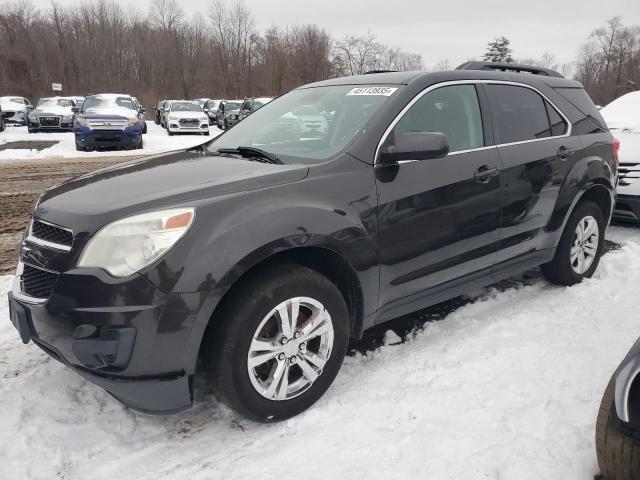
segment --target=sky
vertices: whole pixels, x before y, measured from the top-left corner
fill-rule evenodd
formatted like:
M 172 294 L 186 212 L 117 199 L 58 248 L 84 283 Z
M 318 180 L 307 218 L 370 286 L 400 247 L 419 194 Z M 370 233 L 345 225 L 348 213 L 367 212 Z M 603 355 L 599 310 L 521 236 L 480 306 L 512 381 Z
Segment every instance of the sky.
M 313 1 L 268 0 L 245 0 L 255 17 L 257 29 L 261 32 L 273 25 L 281 26 L 311 23 L 319 25 L 338 38 L 346 33 L 363 34 L 371 31 L 384 44 L 400 47 L 408 52 L 422 54 L 425 67 L 430 67 L 447 58 L 452 67 L 470 59 L 482 57 L 488 41 L 503 35 L 511 39 L 514 58 L 540 58 L 545 51 L 553 53 L 560 64 L 573 61 L 590 33 L 612 16 L 621 16 L 625 25 L 640 25 L 640 0 L 539 0 L 533 1 L 511 0 L 320 0 Z M 190 15 L 206 15 L 211 0 L 178 0 L 183 9 Z M 146 11 L 152 0 L 136 0 L 136 8 Z M 34 4 L 47 8 L 50 4 L 50 0 L 34 0 Z M 116 0 L 127 7 L 134 3 L 129 0 Z

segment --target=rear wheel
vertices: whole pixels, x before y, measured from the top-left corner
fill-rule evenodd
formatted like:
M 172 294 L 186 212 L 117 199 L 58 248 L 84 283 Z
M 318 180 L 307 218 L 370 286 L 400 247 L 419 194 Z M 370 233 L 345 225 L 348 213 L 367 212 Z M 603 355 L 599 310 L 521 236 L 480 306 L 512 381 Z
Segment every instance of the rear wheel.
M 266 270 L 243 282 L 231 295 L 216 318 L 221 322 L 208 332 L 204 350 L 205 367 L 212 385 L 221 400 L 242 414 L 256 421 L 266 422 L 282 420 L 298 414 L 308 408 L 320 398 L 333 382 L 345 356 L 348 338 L 348 313 L 343 297 L 335 285 L 322 275 L 306 267 L 289 265 Z
M 144 121 L 143 124 L 142 134 L 146 134 L 148 129 L 146 121 Z
M 584 201 L 577 205 L 566 225 L 552 261 L 542 266 L 542 270 L 546 278 L 553 283 L 568 286 L 576 284 L 592 276 L 596 269 L 603 251 L 606 225 L 601 209 L 593 201 Z
M 600 479 L 605 480 L 637 480 L 640 476 L 640 433 L 635 429 L 627 427 L 623 428 L 617 416 L 614 405 L 615 383 L 616 378 L 612 377 L 603 397 L 597 419 L 596 428 L 596 447 L 598 462 L 601 472 Z

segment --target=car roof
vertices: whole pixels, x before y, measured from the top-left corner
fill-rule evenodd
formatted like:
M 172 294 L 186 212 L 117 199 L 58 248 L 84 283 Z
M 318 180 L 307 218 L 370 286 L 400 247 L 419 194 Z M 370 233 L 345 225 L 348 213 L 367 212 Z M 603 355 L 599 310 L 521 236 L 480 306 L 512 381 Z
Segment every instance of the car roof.
M 302 89 L 338 85 L 401 85 L 422 84 L 427 85 L 446 81 L 467 80 L 486 80 L 509 81 L 535 85 L 542 82 L 551 86 L 582 87 L 579 82 L 572 80 L 551 76 L 523 73 L 482 70 L 449 70 L 451 71 L 429 72 L 414 71 L 410 72 L 392 72 L 376 73 L 335 78 L 317 82 L 298 87 Z
M 134 99 L 135 97 L 132 96 L 128 94 L 107 93 L 101 93 L 97 94 L 91 94 L 86 97 L 94 97 L 113 98 L 117 98 L 126 97 Z

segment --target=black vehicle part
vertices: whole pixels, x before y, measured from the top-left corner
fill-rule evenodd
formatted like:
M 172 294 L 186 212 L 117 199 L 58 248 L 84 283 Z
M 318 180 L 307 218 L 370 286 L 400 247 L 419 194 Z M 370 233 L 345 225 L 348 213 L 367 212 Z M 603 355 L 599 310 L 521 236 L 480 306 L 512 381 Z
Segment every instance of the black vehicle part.
M 583 201 L 577 205 L 566 225 L 552 261 L 542 266 L 543 273 L 550 282 L 561 285 L 569 286 L 580 282 L 585 278 L 591 277 L 595 271 L 597 267 L 603 251 L 604 243 L 604 233 L 606 228 L 606 224 L 601 208 L 595 203 L 591 201 Z M 599 239 L 596 256 L 588 270 L 582 274 L 576 273 L 571 264 L 571 250 L 574 244 L 574 235 L 579 222 L 587 216 L 595 217 L 599 230 Z
M 75 355 L 84 365 L 90 368 L 110 367 L 123 368 L 129 363 L 137 330 L 133 327 L 105 327 L 101 328 L 91 325 L 80 325 L 75 329 L 72 348 Z
M 598 479 L 603 480 L 637 480 L 640 476 L 640 430 L 624 424 L 619 419 L 616 412 L 614 403 L 615 383 L 615 374 L 611 379 L 605 391 L 598 414 L 596 426 L 596 448 L 598 463 L 601 473 Z
M 470 61 L 462 64 L 455 68 L 458 70 L 483 70 L 498 71 L 520 73 L 524 73 L 562 78 L 565 78 L 560 73 L 550 69 L 534 66 L 511 63 L 494 62 Z
M 215 392 L 222 401 L 249 418 L 261 422 L 272 422 L 286 419 L 298 414 L 308 408 L 319 399 L 330 386 L 339 370 L 345 355 L 348 341 L 349 319 L 346 304 L 337 287 L 321 274 L 306 267 L 290 264 L 286 264 L 256 272 L 240 282 L 229 294 L 225 303 L 212 321 L 203 344 L 203 353 L 205 369 Z M 283 301 L 296 296 L 314 298 L 320 301 L 330 313 L 334 330 L 334 338 L 332 352 L 320 375 L 307 391 L 291 399 L 278 401 L 270 400 L 260 395 L 252 385 L 247 372 L 247 357 L 254 332 L 266 314 Z

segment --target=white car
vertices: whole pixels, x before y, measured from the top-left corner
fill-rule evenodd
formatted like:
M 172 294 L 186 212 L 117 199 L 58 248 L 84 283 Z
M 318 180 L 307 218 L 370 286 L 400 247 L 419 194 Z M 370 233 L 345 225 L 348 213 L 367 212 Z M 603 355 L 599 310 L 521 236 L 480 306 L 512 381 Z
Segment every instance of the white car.
M 622 220 L 640 221 L 640 91 L 635 91 L 618 98 L 605 107 L 600 111 L 614 137 L 620 142 L 618 155 L 619 161 L 617 194 L 617 200 L 614 212 L 614 218 Z
M 5 125 L 14 124 L 26 126 L 28 122 L 28 114 L 33 108 L 33 106 L 27 98 L 16 96 L 4 96 L 0 98 L 0 108 L 2 112 L 2 115 Z
M 169 136 L 178 133 L 200 133 L 205 135 L 209 135 L 209 120 L 198 101 L 179 100 L 171 102 L 166 113 L 166 125 Z

